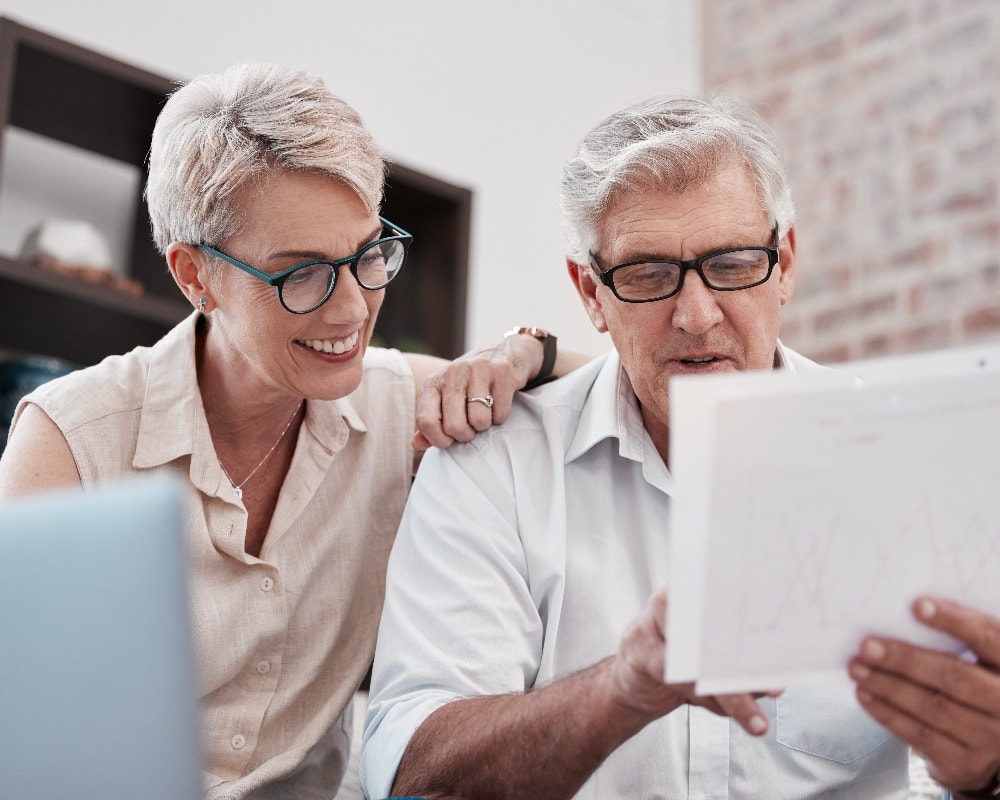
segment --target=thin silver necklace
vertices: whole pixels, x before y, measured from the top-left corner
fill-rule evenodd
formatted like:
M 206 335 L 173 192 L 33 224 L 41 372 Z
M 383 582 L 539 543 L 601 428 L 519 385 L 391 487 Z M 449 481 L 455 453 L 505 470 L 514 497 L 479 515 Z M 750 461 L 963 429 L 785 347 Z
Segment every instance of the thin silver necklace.
M 243 493 L 242 488 L 264 464 L 270 457 L 276 449 L 282 440 L 304 404 L 304 399 L 296 407 L 291 417 L 279 436 L 270 449 L 244 479 L 238 484 L 233 480 L 225 468 L 220 459 L 219 464 L 223 472 L 235 490 L 239 498 L 242 499 Z

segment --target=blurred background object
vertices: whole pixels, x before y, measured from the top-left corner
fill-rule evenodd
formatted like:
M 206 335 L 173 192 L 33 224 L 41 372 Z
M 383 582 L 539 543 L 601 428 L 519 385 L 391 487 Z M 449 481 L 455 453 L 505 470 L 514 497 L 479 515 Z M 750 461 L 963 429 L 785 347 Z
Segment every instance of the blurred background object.
M 23 262 L 45 269 L 65 274 L 73 275 L 92 282 L 111 285 L 135 295 L 143 293 L 143 286 L 139 281 L 116 272 L 113 268 L 109 245 L 106 237 L 94 224 L 81 220 L 52 218 L 43 221 L 29 231 L 22 245 L 20 258 Z
M 0 350 L 0 455 L 5 448 L 9 427 L 18 402 L 23 396 L 49 380 L 67 374 L 77 368 L 73 363 L 60 359 L 30 354 Z

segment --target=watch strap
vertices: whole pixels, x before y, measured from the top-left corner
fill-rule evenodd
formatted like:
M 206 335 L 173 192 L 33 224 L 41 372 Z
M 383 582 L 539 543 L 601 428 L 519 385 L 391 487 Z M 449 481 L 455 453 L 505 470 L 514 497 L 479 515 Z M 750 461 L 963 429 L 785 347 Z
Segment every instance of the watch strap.
M 553 374 L 557 353 L 557 337 L 544 329 L 532 326 L 516 326 L 505 334 L 505 336 L 524 334 L 530 335 L 539 340 L 543 346 L 543 359 L 542 364 L 537 374 L 527 382 L 523 388 L 526 390 L 531 389 L 554 380 L 557 376 Z

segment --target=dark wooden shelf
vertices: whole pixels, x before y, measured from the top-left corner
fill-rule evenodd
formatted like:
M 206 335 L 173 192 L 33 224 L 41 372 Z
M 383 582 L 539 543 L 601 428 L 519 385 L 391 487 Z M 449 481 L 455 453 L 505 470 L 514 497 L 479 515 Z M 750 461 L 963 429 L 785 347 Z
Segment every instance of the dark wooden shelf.
M 174 82 L 0 16 L 0 130 L 13 126 L 138 167 L 145 183 L 145 159 L 156 118 Z M 140 188 L 133 201 L 137 210 L 128 262 L 129 275 L 145 288 L 140 296 L 78 277 L 46 271 L 10 258 L 0 257 L 0 349 L 61 358 L 80 365 L 91 365 L 106 356 L 155 342 L 189 311 L 152 243 Z
M 136 296 L 112 286 L 107 286 L 76 277 L 47 271 L 0 256 L 0 345 L 5 348 L 61 358 L 83 366 L 95 363 L 106 355 L 126 352 L 138 345 L 151 345 L 192 310 L 178 295 L 177 300 L 147 294 Z

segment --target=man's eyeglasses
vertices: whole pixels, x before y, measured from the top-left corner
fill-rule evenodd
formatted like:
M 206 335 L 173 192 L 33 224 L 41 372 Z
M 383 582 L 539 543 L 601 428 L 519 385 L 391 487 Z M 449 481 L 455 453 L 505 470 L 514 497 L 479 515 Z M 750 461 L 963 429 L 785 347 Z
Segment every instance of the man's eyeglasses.
M 312 260 L 291 267 L 276 274 L 268 274 L 217 249 L 201 243 L 199 248 L 233 265 L 275 288 L 280 304 L 291 313 L 304 314 L 315 310 L 324 304 L 333 293 L 340 268 L 346 265 L 362 288 L 372 290 L 382 289 L 400 273 L 413 236 L 380 216 L 380 221 L 393 235 L 380 238 L 364 246 L 354 254 L 334 261 Z
M 734 291 L 751 288 L 768 281 L 779 258 L 778 224 L 773 229 L 773 247 L 758 247 L 738 248 L 711 253 L 691 260 L 647 260 L 624 263 L 604 271 L 597 263 L 595 254 L 590 252 L 590 262 L 604 285 L 608 286 L 619 300 L 632 303 L 652 302 L 672 297 L 681 291 L 687 270 L 694 270 L 708 288 L 718 291 Z

